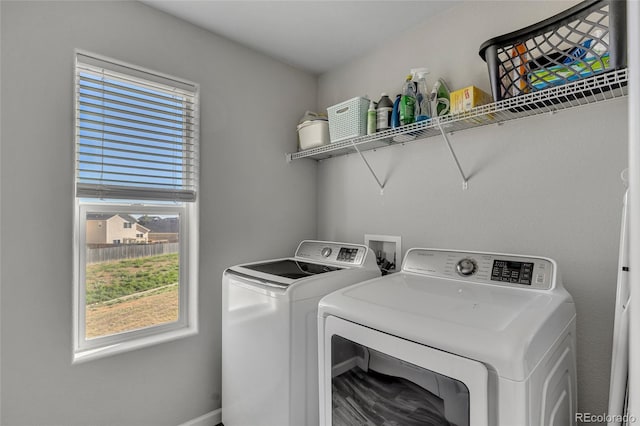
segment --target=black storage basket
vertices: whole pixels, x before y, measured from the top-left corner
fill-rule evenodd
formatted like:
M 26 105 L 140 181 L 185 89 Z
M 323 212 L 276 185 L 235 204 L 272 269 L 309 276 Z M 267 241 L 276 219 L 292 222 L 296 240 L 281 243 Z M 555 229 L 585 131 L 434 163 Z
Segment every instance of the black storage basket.
M 523 29 L 488 40 L 481 45 L 479 53 L 488 66 L 493 98 L 497 101 L 563 84 L 604 72 L 626 67 L 626 0 L 588 0 L 552 17 Z

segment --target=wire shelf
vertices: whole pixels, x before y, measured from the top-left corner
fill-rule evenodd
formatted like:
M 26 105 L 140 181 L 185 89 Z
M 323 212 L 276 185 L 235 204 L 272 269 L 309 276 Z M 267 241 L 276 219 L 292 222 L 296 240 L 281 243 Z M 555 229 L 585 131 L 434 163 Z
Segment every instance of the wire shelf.
M 318 160 L 405 143 L 435 136 L 487 125 L 500 123 L 541 114 L 554 112 L 627 96 L 628 72 L 626 68 L 597 75 L 560 86 L 555 86 L 547 89 L 526 94 L 474 108 L 466 112 L 439 117 L 366 136 L 362 136 L 302 151 L 285 154 L 288 161 L 306 158 Z

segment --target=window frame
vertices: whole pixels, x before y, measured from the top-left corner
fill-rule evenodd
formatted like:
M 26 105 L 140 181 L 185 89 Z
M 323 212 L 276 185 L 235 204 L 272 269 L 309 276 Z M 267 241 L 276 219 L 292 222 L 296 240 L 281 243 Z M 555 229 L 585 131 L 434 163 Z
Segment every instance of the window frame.
M 74 349 L 73 362 L 76 363 L 115 354 L 193 335 L 198 333 L 197 296 L 198 271 L 197 264 L 198 253 L 197 232 L 197 206 L 193 203 L 185 203 L 173 205 L 143 204 L 99 203 L 76 200 L 75 218 L 76 244 L 74 244 L 75 275 L 74 296 Z M 179 263 L 180 276 L 179 285 L 179 316 L 177 321 L 90 339 L 86 339 L 86 287 L 85 283 L 86 263 L 86 213 L 124 213 L 135 214 L 140 213 L 152 215 L 175 214 L 180 216 Z
M 72 364 L 80 363 L 198 334 L 198 295 L 199 241 L 198 237 L 199 223 L 199 204 L 198 197 L 193 201 L 157 201 L 144 199 L 144 201 L 121 200 L 113 198 L 105 199 L 90 199 L 76 197 L 77 172 L 74 172 L 73 264 L 73 339 Z M 88 213 L 119 213 L 159 215 L 178 215 L 180 224 L 179 253 L 179 313 L 176 321 L 89 339 L 86 338 L 86 218 Z M 80 55 L 87 56 L 131 70 L 135 73 L 149 73 L 157 77 L 165 77 L 171 81 L 184 81 L 136 66 L 76 49 L 75 59 Z M 77 106 L 80 97 L 74 84 L 75 125 L 74 130 L 80 119 Z M 195 149 L 198 149 L 199 127 L 197 123 L 198 117 L 196 112 L 195 117 L 196 123 L 193 127 Z M 73 140 L 74 148 L 74 157 L 78 155 L 78 143 L 80 136 L 76 130 Z M 199 100 L 199 90 L 196 84 L 191 83 L 195 89 L 194 106 L 197 112 Z M 195 169 L 198 170 L 198 155 L 195 156 Z M 195 182 L 197 190 L 198 177 L 196 172 Z M 77 72 L 74 66 L 74 79 Z

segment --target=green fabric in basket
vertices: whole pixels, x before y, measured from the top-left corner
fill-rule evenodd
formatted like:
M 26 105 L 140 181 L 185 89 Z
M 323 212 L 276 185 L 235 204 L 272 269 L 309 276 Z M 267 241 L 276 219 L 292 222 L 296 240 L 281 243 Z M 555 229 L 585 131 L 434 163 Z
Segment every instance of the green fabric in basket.
M 580 60 L 564 65 L 558 65 L 534 71 L 528 75 L 531 86 L 534 90 L 540 90 L 551 86 L 563 84 L 570 81 L 574 81 L 604 71 L 609 68 L 609 55 L 607 54 L 600 58 L 593 57 Z

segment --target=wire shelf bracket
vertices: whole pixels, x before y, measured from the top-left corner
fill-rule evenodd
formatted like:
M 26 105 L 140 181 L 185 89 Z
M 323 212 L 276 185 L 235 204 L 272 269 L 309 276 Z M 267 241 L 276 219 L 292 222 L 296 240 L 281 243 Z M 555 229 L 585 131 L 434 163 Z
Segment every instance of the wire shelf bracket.
M 352 144 L 354 148 L 360 156 L 363 161 L 372 175 L 380 189 L 380 195 L 384 195 L 384 183 L 382 183 L 366 158 L 362 153 L 356 144 L 355 144 L 352 139 Z
M 455 152 L 452 147 L 451 143 L 445 131 L 442 126 L 439 118 L 436 118 L 437 125 L 445 142 L 454 161 L 463 180 L 462 185 L 463 190 L 468 189 L 468 178 L 464 172 L 462 168 Z

